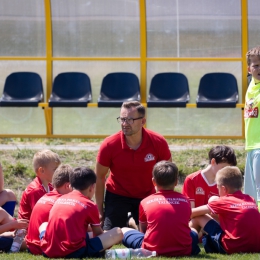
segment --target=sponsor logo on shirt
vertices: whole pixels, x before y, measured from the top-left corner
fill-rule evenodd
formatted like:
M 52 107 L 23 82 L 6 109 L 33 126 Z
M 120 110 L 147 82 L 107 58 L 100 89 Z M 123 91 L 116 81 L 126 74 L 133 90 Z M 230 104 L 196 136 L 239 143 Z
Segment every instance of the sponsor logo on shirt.
M 244 113 L 244 118 L 258 118 L 258 107 L 253 107 L 255 106 L 254 101 L 254 99 L 253 98 L 249 99 L 246 103 Z
M 247 110 L 247 108 L 244 112 L 244 117 L 247 118 L 258 118 L 258 107 L 255 107 L 255 108 Z
M 199 187 L 197 188 L 196 189 L 196 194 L 205 195 L 205 190 L 204 192 L 203 188 Z
M 147 162 L 155 160 L 155 159 L 154 155 L 153 155 L 149 153 L 149 154 L 146 155 L 144 159 L 145 162 Z

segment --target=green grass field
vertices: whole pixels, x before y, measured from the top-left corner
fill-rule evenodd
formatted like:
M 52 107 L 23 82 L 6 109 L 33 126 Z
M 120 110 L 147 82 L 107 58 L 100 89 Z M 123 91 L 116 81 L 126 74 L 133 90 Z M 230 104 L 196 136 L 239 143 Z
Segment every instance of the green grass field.
M 172 152 L 173 159 L 179 167 L 180 175 L 180 184 L 177 188 L 180 192 L 182 185 L 182 183 L 186 175 L 205 167 L 208 163 L 207 154 L 211 146 L 218 144 L 226 144 L 231 145 L 234 147 L 237 157 L 238 165 L 242 172 L 244 171 L 245 160 L 246 152 L 240 147 L 244 145 L 244 140 L 198 140 L 170 139 L 172 140 L 167 140 L 170 145 L 173 145 L 186 147 L 207 145 L 208 146 L 201 149 L 186 149 Z M 28 183 L 34 178 L 34 174 L 32 166 L 32 158 L 36 150 L 20 149 L 16 150 L 0 150 L 0 159 L 3 166 L 5 178 L 5 186 L 14 190 L 19 200 L 23 191 Z M 55 150 L 60 156 L 63 163 L 71 164 L 73 167 L 86 165 L 94 169 L 97 151 L 85 151 L 80 150 L 76 151 L 62 150 Z M 29 143 L 33 143 L 51 145 L 73 144 L 74 145 L 91 143 L 100 144 L 101 140 L 95 139 L 87 140 L 77 139 L 73 140 L 61 139 L 0 139 L 0 144 Z M 201 253 L 195 257 L 187 257 L 183 259 L 216 259 L 239 260 L 260 259 L 260 254 L 238 254 L 230 255 L 206 254 L 203 248 L 201 248 Z M 24 260 L 39 259 L 47 259 L 42 256 L 34 256 L 28 253 L 6 254 L 0 254 L 0 259 L 13 260 L 19 259 Z M 169 259 L 165 257 L 157 257 L 154 259 Z M 112 248 L 122 248 L 122 245 L 117 245 Z M 18 206 L 17 204 L 16 213 L 17 213 Z
M 260 258 L 260 254 L 236 254 L 230 255 L 210 254 L 206 254 L 203 248 L 200 249 L 202 250 L 198 256 L 190 257 L 176 258 L 158 257 L 152 258 L 156 260 L 159 259 L 166 259 L 164 260 L 171 259 L 185 259 L 189 260 L 194 259 L 210 259 L 215 260 L 213 259 L 233 260 L 259 260 Z M 41 256 L 34 256 L 28 253 L 22 253 L 10 254 L 2 253 L 4 254 L 0 254 L 0 259 L 7 260 L 33 260 L 37 259 L 39 260 L 46 259 L 45 257 Z M 121 248 L 124 246 L 118 245 L 117 245 L 112 248 Z M 87 258 L 90 259 L 92 258 Z

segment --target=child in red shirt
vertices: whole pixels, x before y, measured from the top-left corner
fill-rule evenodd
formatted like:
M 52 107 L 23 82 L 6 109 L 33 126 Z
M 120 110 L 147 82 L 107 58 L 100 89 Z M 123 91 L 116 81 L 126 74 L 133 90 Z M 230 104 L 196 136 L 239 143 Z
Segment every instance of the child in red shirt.
M 29 184 L 23 193 L 22 196 L 18 213 L 18 218 L 30 220 L 31 213 L 33 208 L 38 200 L 45 194 L 50 192 L 53 188 L 51 184 L 53 175 L 55 170 L 56 170 L 60 163 L 60 159 L 58 154 L 46 149 L 38 152 L 34 155 L 33 162 L 34 169 L 36 174 L 36 178 Z
M 129 248 L 142 248 L 157 252 L 157 255 L 168 256 L 184 256 L 195 255 L 200 252 L 198 245 L 198 235 L 196 231 L 189 228 L 189 223 L 191 212 L 191 208 L 189 200 L 183 195 L 174 191 L 174 187 L 177 185 L 178 173 L 178 168 L 174 163 L 166 161 L 156 163 L 153 169 L 153 183 L 157 190 L 155 194 L 149 196 L 142 200 L 139 209 L 139 222 L 140 232 L 136 230 L 128 228 L 121 228 L 124 235 L 123 242 L 124 245 Z
M 73 191 L 60 197 L 53 206 L 50 212 L 48 224 L 46 230 L 40 231 L 41 243 L 42 250 L 47 257 L 52 258 L 73 258 L 100 257 L 100 252 L 101 252 L 117 243 L 121 242 L 122 238 L 122 233 L 120 228 L 114 228 L 104 233 L 100 225 L 99 213 L 96 204 L 91 201 L 95 191 L 96 179 L 96 174 L 90 168 L 84 167 L 77 167 L 70 175 L 70 183 Z M 91 225 L 94 238 L 90 239 L 87 232 L 89 224 Z
M 218 196 L 218 191 L 217 186 L 215 181 L 216 173 L 222 168 L 226 166 L 236 166 L 237 162 L 236 160 L 236 156 L 234 151 L 231 147 L 223 145 L 213 147 L 208 154 L 209 164 L 206 168 L 193 173 L 187 176 L 184 182 L 182 192 L 190 201 L 192 208 L 201 206 L 207 204 L 210 197 L 213 196 Z
M 52 183 L 54 188 L 51 192 L 47 193 L 42 197 L 38 200 L 32 211 L 31 217 L 29 223 L 27 236 L 25 237 L 27 246 L 30 252 L 35 255 L 42 255 L 42 251 L 40 246 L 39 229 L 40 225 L 44 222 L 48 221 L 50 211 L 54 204 L 57 199 L 63 195 L 68 193 L 72 191 L 69 181 L 69 174 L 73 172 L 73 168 L 69 165 L 60 165 L 55 172 L 52 179 Z
M 216 177 L 216 181 L 220 197 L 212 198 L 207 205 L 192 209 L 192 219 L 189 225 L 198 231 L 202 230 L 204 234 L 202 240 L 206 253 L 220 253 L 224 254 L 241 253 L 256 253 L 260 252 L 260 225 L 255 223 L 260 223 L 260 215 L 255 201 L 251 196 L 241 193 L 242 183 L 242 175 L 238 167 L 231 166 L 227 166 L 217 172 Z M 219 223 L 214 220 L 208 213 L 218 214 L 219 218 Z

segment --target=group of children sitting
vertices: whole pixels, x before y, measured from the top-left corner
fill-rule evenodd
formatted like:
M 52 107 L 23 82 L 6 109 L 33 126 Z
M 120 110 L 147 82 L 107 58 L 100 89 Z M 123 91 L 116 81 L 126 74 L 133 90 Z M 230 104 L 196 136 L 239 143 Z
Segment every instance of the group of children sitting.
M 36 178 L 31 182 L 23 193 L 20 204 L 17 221 L 11 216 L 13 212 L 7 212 L 4 207 L 0 208 L 0 250 L 8 252 L 12 244 L 15 233 L 9 231 L 20 229 L 27 229 L 27 234 L 21 248 L 35 255 L 43 255 L 50 258 L 70 258 L 101 257 L 105 249 L 122 242 L 128 248 L 143 248 L 157 252 L 157 255 L 168 256 L 183 256 L 196 255 L 200 252 L 199 241 L 201 237 L 206 252 L 227 254 L 238 253 L 251 253 L 260 252 L 260 225 L 254 224 L 260 222 L 260 215 L 256 203 L 252 197 L 242 193 L 242 174 L 236 166 L 236 158 L 232 148 L 225 146 L 218 146 L 211 149 L 209 153 L 209 164 L 207 168 L 192 174 L 186 178 L 182 193 L 174 191 L 178 181 L 178 168 L 174 163 L 165 161 L 158 162 L 153 169 L 153 183 L 156 188 L 157 192 L 142 200 L 139 209 L 139 230 L 128 228 L 115 228 L 105 232 L 102 230 L 98 210 L 92 199 L 95 192 L 96 175 L 94 171 L 87 167 L 72 168 L 68 165 L 62 165 L 57 154 L 49 150 L 41 150 L 34 155 L 33 162 Z M 0 175 L 2 170 L 0 166 Z

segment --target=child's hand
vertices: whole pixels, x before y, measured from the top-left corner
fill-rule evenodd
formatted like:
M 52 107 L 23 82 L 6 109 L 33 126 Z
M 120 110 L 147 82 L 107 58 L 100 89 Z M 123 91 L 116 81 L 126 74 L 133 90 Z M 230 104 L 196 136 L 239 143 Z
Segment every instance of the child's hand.
M 29 220 L 23 219 L 17 219 L 19 220 L 14 220 L 14 229 L 27 229 L 29 222 Z

